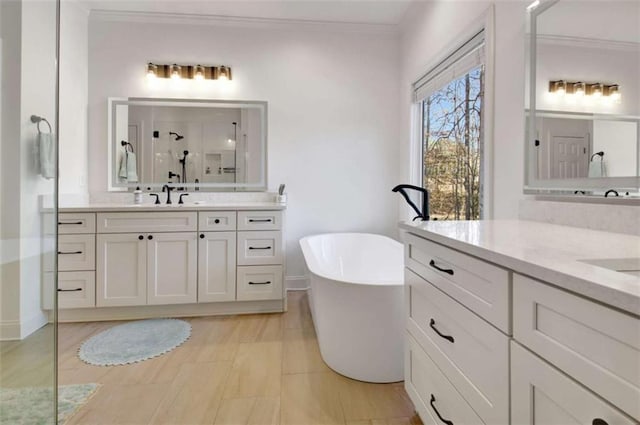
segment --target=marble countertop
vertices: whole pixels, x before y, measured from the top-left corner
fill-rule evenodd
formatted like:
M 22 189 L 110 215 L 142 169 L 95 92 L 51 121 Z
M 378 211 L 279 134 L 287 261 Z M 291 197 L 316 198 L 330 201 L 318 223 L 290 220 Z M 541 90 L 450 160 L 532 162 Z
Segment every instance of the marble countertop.
M 534 278 L 538 279 L 636 315 L 640 316 L 640 276 L 616 271 L 584 262 L 580 260 L 629 259 L 640 258 L 640 236 L 627 235 L 524 220 L 483 220 L 479 221 L 452 221 L 406 222 L 400 223 L 400 228 L 422 237 Z
M 63 213 L 82 212 L 139 212 L 162 211 L 201 211 L 242 210 L 282 210 L 286 209 L 286 205 L 281 203 L 267 202 L 206 202 L 177 204 L 177 200 L 175 203 L 168 205 L 164 204 L 156 205 L 152 203 L 134 204 L 101 203 L 60 205 L 59 212 Z

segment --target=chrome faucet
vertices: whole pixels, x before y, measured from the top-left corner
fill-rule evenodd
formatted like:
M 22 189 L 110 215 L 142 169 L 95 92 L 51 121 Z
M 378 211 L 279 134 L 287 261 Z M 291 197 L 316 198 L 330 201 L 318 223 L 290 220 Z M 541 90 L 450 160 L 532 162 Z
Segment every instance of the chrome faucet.
M 172 204 L 171 197 L 171 191 L 175 189 L 175 187 L 172 187 L 167 184 L 165 184 L 162 189 L 162 192 L 167 192 L 167 197 L 166 204 Z

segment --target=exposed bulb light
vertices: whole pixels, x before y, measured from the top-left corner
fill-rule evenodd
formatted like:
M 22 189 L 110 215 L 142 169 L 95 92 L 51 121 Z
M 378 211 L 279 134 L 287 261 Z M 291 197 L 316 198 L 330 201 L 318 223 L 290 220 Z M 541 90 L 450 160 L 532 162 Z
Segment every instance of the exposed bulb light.
M 158 74 L 158 66 L 153 64 L 154 63 L 148 63 L 147 66 L 147 70 L 146 74 L 147 78 L 151 80 L 157 78 Z
M 170 73 L 170 78 L 175 80 L 183 78 L 182 77 L 182 68 L 180 65 L 174 64 L 170 66 L 169 75 Z
M 603 85 L 600 83 L 597 83 L 590 85 L 591 96 L 595 97 L 593 98 L 598 98 L 602 97 L 603 93 Z
M 612 101 L 617 103 L 620 102 L 621 98 L 621 94 L 620 92 L 619 85 L 615 84 L 606 87 L 608 92 L 608 96 L 610 97 Z
M 577 97 L 582 97 L 585 95 L 586 91 L 586 84 L 583 82 L 577 82 L 573 84 L 573 94 Z
M 231 73 L 230 68 L 229 68 L 225 66 L 220 66 L 218 70 L 218 79 L 223 81 L 230 80 L 231 78 Z
M 556 81 L 550 81 L 549 86 L 549 92 L 560 96 L 564 96 L 566 93 L 566 84 L 564 80 L 558 80 Z
M 204 80 L 205 78 L 205 67 L 198 64 L 194 68 L 193 78 L 196 80 Z

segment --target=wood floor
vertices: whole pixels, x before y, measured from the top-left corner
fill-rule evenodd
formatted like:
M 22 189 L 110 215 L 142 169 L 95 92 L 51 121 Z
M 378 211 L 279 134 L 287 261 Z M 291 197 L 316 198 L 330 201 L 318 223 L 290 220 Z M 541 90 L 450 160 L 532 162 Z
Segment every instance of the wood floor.
M 321 359 L 305 292 L 294 292 L 289 294 L 289 312 L 281 314 L 196 318 L 187 319 L 192 325 L 192 336 L 186 343 L 166 355 L 132 365 L 109 367 L 89 366 L 77 358 L 77 349 L 86 338 L 112 325 L 107 323 L 60 324 L 59 329 L 59 385 L 96 382 L 103 385 L 94 396 L 67 424 L 160 424 L 275 425 L 422 425 L 401 384 L 370 384 L 348 379 L 330 370 Z

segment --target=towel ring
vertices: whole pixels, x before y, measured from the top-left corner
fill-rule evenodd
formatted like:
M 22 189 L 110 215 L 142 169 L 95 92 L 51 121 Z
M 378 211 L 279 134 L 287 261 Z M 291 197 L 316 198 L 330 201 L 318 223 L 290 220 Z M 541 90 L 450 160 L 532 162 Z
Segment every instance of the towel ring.
M 49 130 L 49 133 L 52 133 L 52 127 L 51 125 L 46 118 L 40 117 L 36 115 L 32 115 L 30 119 L 32 123 L 36 123 L 37 125 L 37 129 L 39 133 L 43 133 L 42 132 L 40 128 L 40 124 L 43 120 L 47 125 Z
M 125 147 L 125 151 L 129 151 L 130 148 L 130 152 L 133 153 L 134 151 L 133 146 L 131 143 L 124 140 L 122 140 L 121 143 L 122 146 Z

